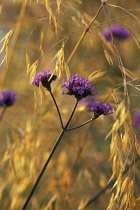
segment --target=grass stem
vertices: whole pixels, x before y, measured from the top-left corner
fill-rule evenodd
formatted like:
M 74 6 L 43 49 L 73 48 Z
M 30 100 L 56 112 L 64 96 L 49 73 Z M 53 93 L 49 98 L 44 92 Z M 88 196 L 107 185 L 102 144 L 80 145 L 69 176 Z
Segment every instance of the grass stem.
M 97 12 L 88 25 L 85 29 L 80 38 L 72 52 L 69 57 L 66 63 L 68 64 L 66 65 L 69 65 L 73 57 L 77 51 L 79 47 L 85 36 L 89 30 L 91 26 L 99 14 L 103 6 L 101 5 L 98 10 Z

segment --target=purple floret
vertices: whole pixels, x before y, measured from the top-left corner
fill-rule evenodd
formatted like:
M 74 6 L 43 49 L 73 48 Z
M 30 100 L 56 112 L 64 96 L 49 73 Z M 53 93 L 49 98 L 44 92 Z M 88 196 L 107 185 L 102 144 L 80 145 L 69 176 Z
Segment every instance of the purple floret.
M 106 103 L 105 105 L 103 102 L 94 103 L 96 102 L 91 102 L 89 105 L 90 110 L 93 111 L 95 116 L 98 116 L 104 114 L 102 115 L 107 115 L 113 113 L 113 106 L 112 108 L 111 104 Z
M 111 41 L 112 39 L 111 35 L 110 30 L 111 29 L 112 34 L 114 38 L 118 38 L 120 40 L 126 40 L 130 38 L 131 36 L 131 35 L 128 29 L 127 30 L 124 26 L 116 25 L 111 25 L 109 29 L 109 27 L 105 29 L 102 33 L 104 37 L 105 37 L 107 41 Z
M 74 95 L 77 100 L 79 101 L 84 98 L 88 96 L 88 95 L 92 95 L 93 92 L 95 88 L 95 86 L 91 85 L 88 83 L 88 79 L 83 77 L 78 76 L 78 74 L 73 75 L 70 79 L 69 77 L 63 84 L 62 87 L 64 87 L 68 89 L 68 91 L 64 91 L 63 90 L 62 95 L 66 94 L 69 95 Z
M 139 130 L 140 128 L 140 111 L 137 111 L 135 114 L 133 122 L 137 127 Z
M 37 86 L 39 86 L 40 81 L 41 82 L 43 86 L 47 88 L 49 91 L 51 89 L 50 84 L 53 82 L 51 81 L 55 81 L 57 77 L 56 75 L 51 75 L 51 74 L 50 70 L 45 70 L 47 71 L 43 71 L 35 75 L 34 80 L 32 81 L 30 81 L 30 83 L 35 84 Z
M 5 106 L 6 107 L 11 106 L 15 103 L 17 99 L 16 98 L 17 94 L 9 90 L 5 90 L 7 91 L 2 91 L 0 94 L 1 95 L 0 102 L 0 106 Z

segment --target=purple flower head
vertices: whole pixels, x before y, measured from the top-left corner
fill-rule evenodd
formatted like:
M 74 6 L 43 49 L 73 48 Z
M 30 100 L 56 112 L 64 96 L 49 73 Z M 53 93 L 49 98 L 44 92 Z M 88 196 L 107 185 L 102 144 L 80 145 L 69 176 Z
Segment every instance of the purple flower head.
M 1 95 L 0 100 L 0 106 L 6 106 L 7 107 L 12 105 L 16 102 L 16 98 L 17 94 L 9 90 L 5 90 L 7 91 L 2 91 L 0 94 Z
M 130 38 L 131 36 L 131 35 L 129 31 L 129 30 L 122 26 L 118 25 L 111 25 L 109 29 L 109 27 L 105 29 L 102 33 L 104 37 L 105 37 L 107 41 L 111 41 L 112 39 L 110 31 L 111 30 L 113 37 L 118 39 L 121 40 L 126 40 Z
M 79 101 L 88 96 L 91 95 L 95 88 L 95 86 L 91 85 L 88 83 L 88 79 L 83 77 L 78 76 L 78 74 L 73 75 L 70 79 L 69 77 L 63 84 L 62 87 L 64 87 L 68 89 L 68 91 L 64 91 L 63 90 L 62 95 L 66 94 L 69 95 L 74 95 L 77 100 Z
M 137 111 L 135 114 L 133 121 L 133 123 L 138 127 L 136 128 L 140 129 L 140 111 Z
M 102 102 L 95 103 L 93 100 L 89 105 L 90 110 L 94 112 L 94 116 L 99 117 L 97 116 L 104 114 L 102 115 L 107 115 L 113 113 L 113 107 L 109 104 L 107 103 L 105 104 Z
M 55 81 L 57 77 L 56 75 L 51 75 L 51 74 L 50 70 L 45 70 L 47 71 L 43 71 L 35 75 L 34 80 L 29 82 L 32 82 L 30 83 L 37 85 L 35 86 L 39 86 L 40 81 L 41 82 L 43 86 L 47 88 L 47 90 L 51 91 L 49 90 L 51 90 L 51 86 L 50 86 L 53 80 L 54 81 Z

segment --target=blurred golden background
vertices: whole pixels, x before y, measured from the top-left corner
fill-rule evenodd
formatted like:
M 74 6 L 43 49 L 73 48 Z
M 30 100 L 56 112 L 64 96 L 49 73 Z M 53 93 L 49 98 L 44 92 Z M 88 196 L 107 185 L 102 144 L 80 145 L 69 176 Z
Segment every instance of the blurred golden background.
M 117 177 L 117 181 L 112 191 L 108 190 L 86 209 L 96 210 L 139 209 L 140 201 L 139 196 L 140 192 L 139 185 L 139 162 L 122 178 L 121 174 L 125 167 L 139 154 L 139 136 L 140 132 L 133 124 L 133 115 L 140 107 L 140 95 L 139 90 L 140 70 L 140 4 L 139 0 L 129 1 L 108 0 L 98 14 L 97 12 L 101 5 L 101 1 L 91 0 L 8 0 L 2 0 L 0 4 L 0 41 L 0 84 L 1 90 L 11 90 L 17 93 L 17 102 L 7 110 L 1 122 L 0 137 L 1 144 L 0 151 L 0 210 L 17 210 L 21 209 L 61 130 L 57 112 L 48 91 L 40 89 L 29 83 L 36 73 L 46 70 L 54 70 L 58 77 L 57 81 L 52 83 L 52 90 L 61 112 L 63 120 L 66 124 L 75 102 L 74 96 L 62 95 L 62 84 L 68 74 L 73 75 L 77 73 L 81 76 L 91 78 L 90 83 L 96 86 L 98 94 L 96 98 L 100 101 L 113 104 L 115 114 L 108 116 L 102 116 L 84 127 L 66 133 L 55 153 L 27 208 L 31 210 L 69 210 L 84 209 L 84 204 L 108 183 L 110 176 Z M 111 24 L 124 25 L 130 32 L 132 37 L 127 41 L 114 40 L 114 45 L 103 38 L 102 31 Z M 80 103 L 69 127 L 74 127 L 91 118 L 92 113 L 88 111 L 85 103 Z M 92 19 L 97 14 L 97 16 L 88 30 L 69 63 L 68 60 L 80 38 Z

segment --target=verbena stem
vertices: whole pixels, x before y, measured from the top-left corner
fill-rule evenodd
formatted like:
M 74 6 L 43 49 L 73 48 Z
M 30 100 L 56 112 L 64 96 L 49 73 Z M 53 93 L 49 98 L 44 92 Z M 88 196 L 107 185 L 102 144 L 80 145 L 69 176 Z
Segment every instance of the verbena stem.
M 25 210 L 34 193 L 44 173 L 49 163 L 52 158 L 52 157 L 58 146 L 64 134 L 65 133 L 68 126 L 72 118 L 77 106 L 78 102 L 79 101 L 77 101 L 70 116 L 68 121 L 66 125 L 62 131 L 61 132 L 54 145 L 51 151 L 49 156 L 46 161 L 37 179 L 36 180 L 36 181 L 28 197 L 25 202 L 25 203 L 22 208 L 22 210 Z
M 89 205 L 95 201 L 109 188 L 116 182 L 117 178 L 116 178 L 112 180 L 103 188 L 93 197 L 90 199 L 89 200 L 86 204 L 84 208 L 81 209 L 84 210 L 89 206 Z M 137 157 L 132 161 L 130 165 L 128 165 L 122 173 L 122 177 L 123 176 L 128 172 L 130 168 L 132 168 L 135 163 L 139 160 L 140 160 L 140 156 L 138 154 Z
M 64 128 L 62 119 L 60 111 L 54 96 L 52 92 L 50 91 L 49 91 L 53 100 L 57 110 L 60 121 L 62 129 Z
M 0 122 L 2 120 L 4 115 L 6 111 L 6 108 L 8 107 L 4 106 L 0 115 Z
M 95 118 L 92 118 L 84 123 L 75 127 L 67 129 L 66 131 L 69 131 L 74 130 L 83 126 L 87 124 L 96 119 L 97 119 L 97 117 L 93 117 Z

